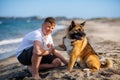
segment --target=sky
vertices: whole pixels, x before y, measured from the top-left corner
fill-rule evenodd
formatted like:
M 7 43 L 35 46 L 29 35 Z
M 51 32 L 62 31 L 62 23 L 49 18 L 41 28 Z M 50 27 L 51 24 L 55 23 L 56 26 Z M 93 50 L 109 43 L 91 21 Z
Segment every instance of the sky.
M 116 18 L 120 17 L 120 0 L 0 0 L 0 16 L 3 17 L 26 17 L 35 16 L 46 17 L 50 16 L 55 17 L 60 16 L 64 16 L 68 18 L 97 18 L 101 17 Z

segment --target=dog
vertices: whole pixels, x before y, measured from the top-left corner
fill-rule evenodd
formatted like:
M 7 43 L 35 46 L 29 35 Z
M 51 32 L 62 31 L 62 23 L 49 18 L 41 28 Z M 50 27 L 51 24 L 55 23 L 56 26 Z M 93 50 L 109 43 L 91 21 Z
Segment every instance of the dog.
M 78 62 L 80 66 L 80 67 L 85 68 L 86 66 L 89 70 L 95 72 L 93 71 L 97 71 L 101 68 L 108 68 L 112 67 L 112 61 L 109 59 L 105 59 L 104 64 L 100 61 L 100 59 L 98 55 L 94 50 L 90 44 L 86 36 L 86 33 L 84 32 L 84 28 L 86 21 L 83 22 L 79 24 L 75 23 L 75 21 L 72 21 L 67 30 L 67 33 L 65 37 L 63 37 L 63 43 L 60 45 L 58 46 L 60 47 L 67 51 L 67 52 L 70 56 L 70 58 L 68 66 L 68 71 L 71 72 L 75 63 L 77 60 L 78 58 L 79 60 L 79 62 Z

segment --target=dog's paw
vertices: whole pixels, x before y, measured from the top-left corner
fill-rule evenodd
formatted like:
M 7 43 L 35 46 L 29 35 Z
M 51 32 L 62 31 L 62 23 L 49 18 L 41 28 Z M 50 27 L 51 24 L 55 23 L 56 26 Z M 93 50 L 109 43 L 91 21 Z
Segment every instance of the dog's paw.
M 70 72 L 68 71 L 66 71 L 65 74 L 66 75 L 70 74 Z
M 83 75 L 87 77 L 90 76 L 90 69 L 87 68 L 82 70 L 85 72 L 85 75 Z
M 85 72 L 89 72 L 91 70 L 87 68 L 86 68 L 82 70 Z

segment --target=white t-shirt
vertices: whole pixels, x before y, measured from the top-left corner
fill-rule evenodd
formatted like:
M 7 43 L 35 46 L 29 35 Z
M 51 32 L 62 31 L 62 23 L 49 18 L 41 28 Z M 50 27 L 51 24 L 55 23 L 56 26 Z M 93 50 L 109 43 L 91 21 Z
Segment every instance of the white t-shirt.
M 53 44 L 53 42 L 51 34 L 46 36 L 44 36 L 41 28 L 39 29 L 38 29 L 29 33 L 26 35 L 25 36 L 19 46 L 17 52 L 16 56 L 18 57 L 22 52 L 23 50 L 28 48 L 32 46 L 33 46 L 34 41 L 37 40 L 41 42 L 42 46 L 43 49 L 48 50 L 49 49 L 47 45 L 49 44 Z

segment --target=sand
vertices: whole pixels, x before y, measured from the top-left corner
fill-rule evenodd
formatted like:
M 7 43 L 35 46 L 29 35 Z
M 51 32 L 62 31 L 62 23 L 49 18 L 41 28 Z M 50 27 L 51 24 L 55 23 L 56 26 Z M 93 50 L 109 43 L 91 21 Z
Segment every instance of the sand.
M 53 69 L 48 70 L 40 72 L 40 76 L 41 76 L 43 80 L 120 80 L 120 66 L 119 68 L 120 62 L 120 36 L 119 38 L 120 32 L 120 19 L 95 19 L 93 20 L 88 20 L 86 21 L 85 30 L 86 33 L 89 41 L 92 46 L 96 52 L 97 52 L 100 57 L 110 58 L 113 62 L 113 67 L 108 69 L 100 69 L 100 71 L 96 72 L 91 72 L 88 74 L 82 70 L 82 69 L 77 66 L 76 65 L 71 73 L 67 73 L 67 66 L 64 66 Z M 0 61 L 0 80 L 17 80 L 28 79 L 27 77 L 31 76 L 28 71 L 27 71 L 25 66 L 21 65 L 17 60 L 15 56 L 13 56 L 9 58 L 4 60 Z M 65 30 L 59 30 L 57 34 L 53 36 L 53 41 L 54 39 L 55 46 L 62 43 L 62 38 L 65 34 Z M 67 59 L 69 59 L 69 57 L 66 52 L 67 51 L 60 51 L 63 56 Z M 61 24 L 67 25 L 67 27 L 70 23 L 70 21 L 61 21 Z M 76 20 L 77 23 L 79 23 L 83 21 L 84 20 Z

